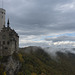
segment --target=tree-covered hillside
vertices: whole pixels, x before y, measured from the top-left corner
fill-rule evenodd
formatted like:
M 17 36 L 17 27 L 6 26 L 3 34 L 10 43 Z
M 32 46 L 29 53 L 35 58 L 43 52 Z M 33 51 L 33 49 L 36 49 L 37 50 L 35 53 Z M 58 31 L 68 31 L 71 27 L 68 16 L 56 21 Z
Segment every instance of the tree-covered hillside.
M 30 47 L 26 47 L 28 48 L 21 49 L 19 53 L 21 53 L 22 56 L 20 57 L 23 58 L 21 64 L 22 62 L 22 67 L 21 68 L 17 74 L 18 75 L 75 75 L 75 55 L 70 53 L 66 54 L 65 53 L 57 52 L 58 57 L 54 59 L 51 58 L 50 55 L 48 55 L 42 48 L 36 47 L 38 48 Z

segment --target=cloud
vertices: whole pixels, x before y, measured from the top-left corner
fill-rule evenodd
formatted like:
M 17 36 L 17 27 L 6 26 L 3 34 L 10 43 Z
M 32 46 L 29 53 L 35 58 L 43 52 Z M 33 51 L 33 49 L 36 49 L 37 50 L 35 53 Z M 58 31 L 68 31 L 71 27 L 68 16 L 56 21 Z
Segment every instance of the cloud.
M 53 57 L 56 58 L 57 54 L 57 52 L 61 52 L 67 54 L 68 52 L 71 53 L 75 54 L 74 48 L 72 47 L 73 48 L 68 47 L 70 48 L 67 47 L 67 48 L 60 47 L 62 48 L 56 47 L 47 47 L 49 48 L 44 48 L 45 51 L 53 58 Z
M 6 10 L 6 21 L 9 16 L 10 22 L 11 27 L 15 29 L 19 35 L 20 36 L 24 36 L 22 37 L 26 40 L 30 35 L 31 38 L 32 35 L 36 37 L 36 39 L 41 38 L 39 37 L 43 35 L 44 36 L 50 35 L 48 36 L 51 36 L 53 34 L 57 35 L 59 34 L 66 33 L 75 32 L 75 14 L 74 16 L 75 12 L 75 1 L 73 0 L 65 0 L 67 1 L 63 0 L 15 0 L 17 1 L 13 0 L 6 0 L 8 1 L 4 1 L 4 7 Z M 60 37 L 60 38 L 58 37 L 61 40 L 58 40 L 57 38 L 57 36 L 55 40 L 54 38 L 50 39 L 55 41 L 62 41 L 69 40 L 71 39 L 67 37 L 63 38 L 65 37 Z M 33 39 L 30 38 L 30 40 L 34 41 L 33 40 Z M 72 41 L 75 39 L 73 38 L 72 38 L 73 40 Z M 27 38 L 25 38 L 26 36 Z M 20 39 L 22 39 L 21 37 Z
M 64 12 L 62 13 L 67 12 L 71 10 L 75 10 L 75 2 L 70 2 L 72 3 L 62 4 L 63 5 L 58 4 L 56 8 L 56 10 L 57 10 Z
M 10 0 L 12 1 L 7 1 L 6 4 L 9 3 L 9 5 L 5 5 L 8 7 L 6 7 L 7 11 L 7 16 L 9 15 L 11 21 L 11 25 L 13 28 L 20 29 L 20 28 L 24 30 L 30 30 L 30 31 L 34 29 L 36 29 L 38 33 L 39 33 L 38 31 L 41 30 L 39 31 L 44 30 L 46 30 L 48 34 L 51 30 L 52 32 L 57 31 L 57 32 L 60 31 L 65 30 L 67 29 L 68 31 L 68 27 L 71 25 L 66 24 L 66 21 L 65 23 L 64 18 L 67 20 L 67 17 L 65 16 L 69 16 L 68 15 L 64 13 L 63 15 L 61 12 L 57 12 L 57 10 L 54 10 L 57 5 L 63 3 L 62 6 L 63 6 L 65 2 L 66 5 L 66 1 L 63 0 L 62 2 L 59 0 L 58 1 L 52 0 L 54 1 L 50 0 L 45 0 L 47 1 L 43 0 L 39 1 L 41 0 L 36 1 L 38 0 L 30 0 L 26 1 L 28 0 L 23 1 L 25 0 L 20 1 L 22 0 L 17 0 L 16 2 L 13 0 L 14 1 Z M 74 26 L 75 25 L 71 26 L 74 27 Z M 40 33 L 41 34 L 44 32 Z M 10 5 L 10 9 L 9 7 Z M 60 9 L 62 9 L 61 7 Z
M 75 39 L 75 36 L 60 36 L 58 37 L 48 38 L 45 40 L 50 41 L 56 42 L 63 41 L 73 41 L 74 43 Z
M 25 35 L 21 35 L 20 38 L 20 47 L 34 46 L 48 47 L 55 47 L 62 48 L 60 47 L 65 48 L 73 48 L 71 47 L 75 48 L 75 37 L 73 36 L 65 36 L 53 37 L 53 36 L 48 38 L 48 37 L 41 35 L 43 36 L 39 35 L 41 36 L 37 35 L 38 36 L 34 35 L 36 36 L 33 35 L 29 36 Z M 69 33 L 69 35 L 70 35 L 70 34 Z
M 28 40 L 23 39 L 19 41 L 21 42 L 20 43 L 21 47 L 34 46 L 45 47 L 49 47 L 49 45 L 50 47 L 49 42 L 43 40 L 41 41 L 42 40 L 38 41 Z

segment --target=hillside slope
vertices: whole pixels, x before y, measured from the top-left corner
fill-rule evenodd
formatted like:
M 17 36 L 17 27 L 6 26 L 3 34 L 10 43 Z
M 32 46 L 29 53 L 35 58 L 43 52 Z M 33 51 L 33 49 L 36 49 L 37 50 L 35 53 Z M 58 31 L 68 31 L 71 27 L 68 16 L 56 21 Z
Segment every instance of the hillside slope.
M 67 53 L 67 54 L 61 52 L 57 52 L 57 56 L 59 56 L 54 59 L 51 59 L 53 58 L 49 56 L 51 55 L 47 55 L 49 54 L 45 52 L 42 48 L 38 47 L 26 47 L 28 48 L 24 48 L 20 49 L 20 54 L 21 52 L 23 57 L 24 63 L 23 61 L 22 66 L 20 70 L 19 71 L 18 75 L 75 75 L 75 55 L 71 53 Z

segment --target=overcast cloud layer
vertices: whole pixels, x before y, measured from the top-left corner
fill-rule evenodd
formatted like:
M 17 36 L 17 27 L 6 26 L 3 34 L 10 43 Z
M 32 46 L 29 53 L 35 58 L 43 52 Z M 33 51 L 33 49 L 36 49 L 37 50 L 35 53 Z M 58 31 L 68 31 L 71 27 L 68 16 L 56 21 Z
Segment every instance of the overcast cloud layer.
M 9 17 L 11 25 L 11 27 L 15 29 L 20 36 L 20 46 L 26 46 L 27 44 L 30 45 L 39 45 L 39 47 L 42 43 L 42 45 L 46 45 L 49 46 L 49 43 L 47 43 L 52 41 L 53 43 L 56 42 L 61 41 L 59 42 L 64 41 L 73 41 L 73 42 L 75 41 L 74 37 L 69 36 L 71 35 L 65 36 L 61 36 L 61 34 L 71 33 L 75 33 L 75 0 L 15 0 L 17 1 L 13 0 L 6 0 L 6 1 L 4 0 L 4 7 L 6 10 L 6 20 Z M 1 0 L 0 2 L 0 8 L 1 6 Z M 58 38 L 57 35 L 60 35 Z

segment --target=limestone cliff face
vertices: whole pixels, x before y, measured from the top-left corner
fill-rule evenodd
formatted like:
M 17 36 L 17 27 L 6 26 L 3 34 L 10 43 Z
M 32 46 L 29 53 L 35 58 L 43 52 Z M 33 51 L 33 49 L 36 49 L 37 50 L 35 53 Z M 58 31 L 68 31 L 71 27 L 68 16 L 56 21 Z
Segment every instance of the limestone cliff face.
M 19 60 L 14 59 L 14 57 L 13 56 L 10 56 L 6 57 L 2 57 L 4 58 L 0 61 L 0 65 L 1 63 L 4 67 L 5 72 L 6 70 L 6 75 L 16 75 L 16 74 L 19 70 L 21 66 L 21 62 L 20 64 Z

